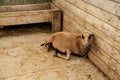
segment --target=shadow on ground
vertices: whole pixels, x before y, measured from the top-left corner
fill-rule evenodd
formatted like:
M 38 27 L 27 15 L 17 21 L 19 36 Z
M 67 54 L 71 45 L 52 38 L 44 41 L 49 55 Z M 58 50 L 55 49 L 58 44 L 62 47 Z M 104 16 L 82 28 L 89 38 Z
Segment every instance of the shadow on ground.
M 48 52 L 47 51 L 45 47 L 41 47 L 40 45 L 43 41 L 51 32 L 50 29 L 51 31 L 50 25 L 42 24 L 33 24 L 31 25 L 14 26 L 6 27 L 5 28 L 0 30 L 0 37 L 1 35 L 0 42 L 0 80 L 108 80 L 108 78 L 94 65 L 87 59 L 80 57 L 72 55 L 71 58 L 71 60 L 67 61 L 60 58 L 54 57 L 53 58 L 54 51 Z

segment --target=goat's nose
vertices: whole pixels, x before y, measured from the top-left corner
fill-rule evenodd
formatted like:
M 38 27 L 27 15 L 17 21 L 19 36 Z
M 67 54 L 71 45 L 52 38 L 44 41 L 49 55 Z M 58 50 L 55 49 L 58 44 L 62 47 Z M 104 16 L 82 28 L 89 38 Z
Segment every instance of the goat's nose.
M 89 46 L 89 44 L 85 44 L 84 47 L 84 48 L 88 48 Z

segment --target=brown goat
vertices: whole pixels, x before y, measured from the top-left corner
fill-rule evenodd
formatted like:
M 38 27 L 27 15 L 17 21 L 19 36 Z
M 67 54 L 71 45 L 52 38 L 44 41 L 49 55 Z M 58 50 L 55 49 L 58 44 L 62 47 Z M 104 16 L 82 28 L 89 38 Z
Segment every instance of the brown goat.
M 48 52 L 51 46 L 56 50 L 55 56 L 57 56 L 57 51 L 59 51 L 67 54 L 67 55 L 66 57 L 60 56 L 59 57 L 69 60 L 67 59 L 70 59 L 70 54 L 73 53 L 80 55 L 86 55 L 88 51 L 90 43 L 91 43 L 92 38 L 93 34 L 88 33 L 90 32 L 85 32 L 82 34 L 81 35 L 73 33 L 65 32 L 58 32 L 54 33 L 49 36 L 48 37 L 45 41 L 45 43 L 41 44 L 41 46 L 46 45 L 48 45 Z

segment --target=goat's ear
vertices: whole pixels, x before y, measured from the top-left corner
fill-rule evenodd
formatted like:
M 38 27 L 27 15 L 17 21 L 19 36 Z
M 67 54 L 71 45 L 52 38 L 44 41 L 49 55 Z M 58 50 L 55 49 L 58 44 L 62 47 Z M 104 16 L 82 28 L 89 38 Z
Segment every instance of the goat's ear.
M 75 37 L 77 38 L 81 38 L 81 34 L 80 36 Z
M 94 34 L 90 34 L 90 38 L 93 39 L 94 39 Z
M 94 34 L 90 34 L 91 37 L 94 37 Z

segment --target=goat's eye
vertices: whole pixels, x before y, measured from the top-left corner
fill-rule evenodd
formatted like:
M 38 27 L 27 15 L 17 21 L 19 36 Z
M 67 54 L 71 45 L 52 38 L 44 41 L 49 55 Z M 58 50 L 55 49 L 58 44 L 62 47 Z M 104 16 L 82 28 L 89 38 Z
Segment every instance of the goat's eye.
M 91 36 L 87 37 L 90 39 L 91 39 Z
M 82 35 L 82 39 L 84 39 L 84 35 Z

